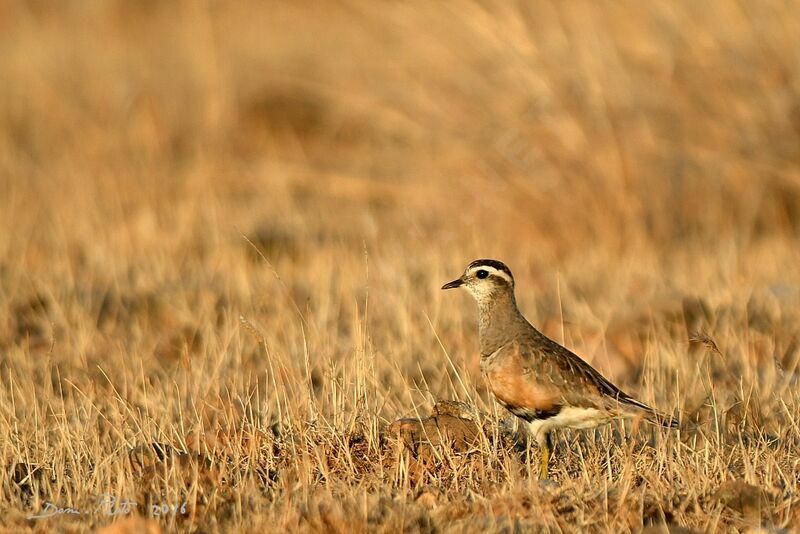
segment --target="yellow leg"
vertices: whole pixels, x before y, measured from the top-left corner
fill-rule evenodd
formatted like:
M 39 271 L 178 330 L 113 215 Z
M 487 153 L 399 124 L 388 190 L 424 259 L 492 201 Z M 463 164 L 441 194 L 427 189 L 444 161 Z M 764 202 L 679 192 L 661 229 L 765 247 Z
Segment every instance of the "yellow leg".
M 549 477 L 549 460 L 552 447 L 552 443 L 550 433 L 546 432 L 540 441 L 539 445 L 541 453 L 540 461 L 539 480 L 547 480 Z

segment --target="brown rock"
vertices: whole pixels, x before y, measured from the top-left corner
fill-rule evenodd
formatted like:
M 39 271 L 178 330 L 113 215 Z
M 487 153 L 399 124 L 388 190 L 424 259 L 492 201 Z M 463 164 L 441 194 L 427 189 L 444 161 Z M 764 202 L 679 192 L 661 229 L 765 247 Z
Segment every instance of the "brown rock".
M 396 438 L 401 446 L 410 449 L 419 461 L 426 462 L 436 458 L 439 450 L 446 449 L 461 454 L 474 452 L 480 445 L 483 434 L 490 440 L 498 436 L 504 448 L 513 448 L 526 439 L 520 436 L 515 430 L 501 421 L 499 432 L 494 428 L 495 422 L 469 404 L 461 402 L 445 400 L 436 403 L 430 416 L 423 418 L 402 418 L 392 422 L 387 431 L 387 436 Z
M 470 421 L 474 421 L 476 420 L 474 408 L 468 404 L 460 401 L 444 400 L 436 403 L 433 408 L 433 415 L 438 416 L 443 416 L 447 415 Z
M 457 452 L 465 452 L 479 444 L 480 430 L 478 424 L 473 421 L 450 415 L 433 415 L 424 419 L 399 419 L 390 425 L 389 430 L 390 435 L 398 436 L 405 445 L 422 456 L 430 455 L 430 447 L 449 446 Z

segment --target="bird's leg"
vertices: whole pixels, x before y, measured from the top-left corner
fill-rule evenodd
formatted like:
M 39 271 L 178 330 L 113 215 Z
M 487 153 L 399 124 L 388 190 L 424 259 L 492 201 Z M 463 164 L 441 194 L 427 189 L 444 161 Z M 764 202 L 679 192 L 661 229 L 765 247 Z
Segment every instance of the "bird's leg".
M 552 438 L 550 432 L 545 432 L 539 441 L 539 445 L 541 453 L 540 461 L 539 480 L 547 480 L 549 477 L 549 460 L 552 449 Z

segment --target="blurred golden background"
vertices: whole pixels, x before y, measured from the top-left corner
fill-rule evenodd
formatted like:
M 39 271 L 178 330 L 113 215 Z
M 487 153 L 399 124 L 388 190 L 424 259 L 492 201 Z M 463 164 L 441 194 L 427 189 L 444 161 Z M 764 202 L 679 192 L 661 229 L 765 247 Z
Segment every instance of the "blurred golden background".
M 538 254 L 579 255 L 603 242 L 621 251 L 654 240 L 662 249 L 733 240 L 738 245 L 796 233 L 800 118 L 798 99 L 798 16 L 785 2 L 492 2 L 424 4 L 236 2 L 128 2 L 6 3 L 2 15 L 2 164 L 13 207 L 29 201 L 22 191 L 33 190 L 44 213 L 51 212 L 42 191 L 64 191 L 54 198 L 59 205 L 103 198 L 103 220 L 120 219 L 129 203 L 157 214 L 163 201 L 180 210 L 200 199 L 252 208 L 241 197 L 261 206 L 262 219 L 290 234 L 294 226 L 389 241 L 420 231 L 437 245 L 537 248 Z M 519 246 L 534 231 L 537 242 Z
M 776 436 L 785 430 L 778 396 L 797 415 L 796 375 L 800 262 L 800 5 L 780 0 L 679 2 L 610 1 L 278 2 L 97 0 L 0 2 L 0 373 L 10 386 L 0 396 L 5 463 L 49 457 L 59 439 L 85 444 L 64 454 L 64 463 L 150 440 L 190 443 L 187 436 L 213 428 L 263 430 L 275 420 L 295 424 L 321 417 L 339 432 L 362 421 L 372 430 L 435 399 L 476 395 L 488 404 L 478 370 L 474 304 L 466 297 L 437 290 L 478 256 L 502 259 L 515 271 L 520 305 L 530 320 L 647 402 L 684 411 L 700 423 L 745 402 L 748 417 Z M 727 358 L 708 358 L 688 344 L 694 330 L 709 331 Z M 87 471 L 65 491 L 76 500 L 105 478 Z M 284 505 L 282 520 L 297 527 Z M 184 426 L 183 409 L 197 417 Z M 249 524 L 234 513 L 236 527 Z

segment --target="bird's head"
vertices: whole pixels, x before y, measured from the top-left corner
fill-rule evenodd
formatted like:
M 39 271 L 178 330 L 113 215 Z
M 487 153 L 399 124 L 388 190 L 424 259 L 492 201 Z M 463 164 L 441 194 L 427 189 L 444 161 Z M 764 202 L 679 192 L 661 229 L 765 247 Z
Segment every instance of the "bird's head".
M 479 305 L 486 304 L 500 294 L 508 292 L 513 294 L 514 284 L 514 278 L 509 268 L 500 261 L 488 259 L 480 259 L 469 263 L 462 276 L 442 286 L 442 290 L 461 287 L 465 288 L 476 300 Z

